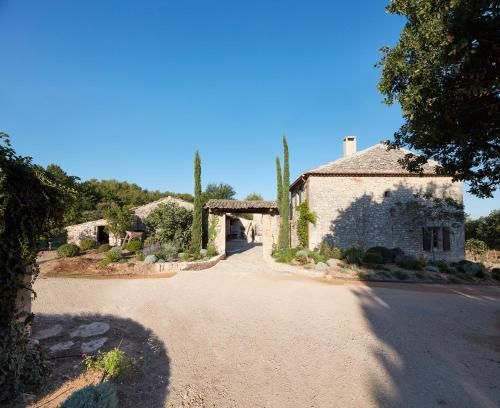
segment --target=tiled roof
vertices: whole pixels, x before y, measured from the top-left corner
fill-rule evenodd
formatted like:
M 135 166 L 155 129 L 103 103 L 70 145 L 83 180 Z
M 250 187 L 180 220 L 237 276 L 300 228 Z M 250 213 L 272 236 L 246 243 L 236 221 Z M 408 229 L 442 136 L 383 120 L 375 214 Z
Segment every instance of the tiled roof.
M 308 173 L 341 174 L 368 174 L 372 173 L 375 174 L 379 173 L 388 174 L 402 174 L 406 173 L 410 174 L 408 170 L 404 169 L 398 161 L 411 151 L 403 149 L 394 149 L 388 150 L 386 145 L 382 144 L 378 144 L 349 156 L 344 157 L 310 170 Z M 423 166 L 424 174 L 435 174 L 437 163 L 431 161 Z
M 205 207 L 209 209 L 219 210 L 223 210 L 228 212 L 235 211 L 246 211 L 251 212 L 257 210 L 277 210 L 277 205 L 275 201 L 241 201 L 237 200 L 215 199 L 211 199 L 206 203 Z

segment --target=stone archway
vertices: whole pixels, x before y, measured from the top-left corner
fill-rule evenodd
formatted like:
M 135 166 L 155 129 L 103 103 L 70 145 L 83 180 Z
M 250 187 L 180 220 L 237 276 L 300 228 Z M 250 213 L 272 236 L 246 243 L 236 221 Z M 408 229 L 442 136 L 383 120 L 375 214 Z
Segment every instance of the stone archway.
M 227 214 L 262 214 L 262 239 L 263 255 L 266 257 L 272 255 L 273 246 L 277 244 L 279 231 L 279 214 L 276 202 L 272 201 L 251 201 L 223 200 L 213 199 L 208 201 L 204 209 L 208 211 L 209 225 L 211 221 L 211 217 L 217 217 L 213 220 L 217 230 L 215 242 L 218 253 L 226 253 L 226 242 L 227 238 L 226 227 L 226 220 Z

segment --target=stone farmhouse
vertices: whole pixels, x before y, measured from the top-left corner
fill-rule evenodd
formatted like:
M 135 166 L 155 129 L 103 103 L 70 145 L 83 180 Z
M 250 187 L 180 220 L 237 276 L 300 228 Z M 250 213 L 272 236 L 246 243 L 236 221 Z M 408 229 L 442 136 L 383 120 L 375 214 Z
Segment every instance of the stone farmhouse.
M 343 139 L 343 157 L 308 171 L 299 176 L 290 186 L 292 229 L 291 243 L 293 247 L 299 243 L 295 228 L 298 218 L 298 212 L 296 208 L 303 200 L 307 200 L 309 207 L 317 215 L 317 223 L 309 225 L 309 248 L 313 249 L 318 246 L 325 240 L 342 249 L 356 246 L 366 249 L 373 246 L 398 247 L 410 255 L 431 257 L 433 253 L 437 259 L 455 260 L 464 259 L 464 226 L 438 225 L 420 219 L 420 225 L 415 225 L 403 211 L 397 211 L 398 203 L 403 203 L 415 199 L 414 194 L 430 192 L 437 198 L 451 197 L 459 203 L 463 203 L 463 185 L 459 182 L 455 182 L 449 177 L 436 175 L 436 161 L 425 164 L 422 175 L 411 174 L 397 162 L 409 151 L 403 150 L 388 150 L 385 145 L 379 144 L 358 152 L 356 150 L 356 137 L 350 136 Z
M 108 222 L 104 219 L 97 220 L 69 226 L 65 228 L 67 232 L 67 242 L 79 245 L 81 240 L 86 239 L 91 239 L 97 241 L 99 244 L 108 243 L 112 245 L 118 245 L 117 239 L 111 234 L 108 235 L 105 230 L 107 223 Z M 156 208 L 161 204 L 174 203 L 185 208 L 192 210 L 193 208 L 193 204 L 178 198 L 168 196 L 147 204 L 133 208 L 133 224 L 131 228 L 132 231 L 146 231 L 146 226 L 144 223 L 145 218 Z

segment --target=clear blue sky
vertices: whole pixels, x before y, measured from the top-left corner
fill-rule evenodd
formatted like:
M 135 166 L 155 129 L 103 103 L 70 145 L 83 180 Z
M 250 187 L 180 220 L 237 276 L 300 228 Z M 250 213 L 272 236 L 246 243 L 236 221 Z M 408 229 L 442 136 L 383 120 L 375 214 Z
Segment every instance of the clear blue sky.
M 341 156 L 341 141 L 344 135 L 358 135 L 358 148 L 365 148 L 391 136 L 401 123 L 400 110 L 383 105 L 376 86 L 380 73 L 373 65 L 379 60 L 379 47 L 396 43 L 404 20 L 385 13 L 386 0 L 362 0 L 357 2 L 260 0 L 252 1 L 183 0 L 169 1 L 81 0 L 19 1 L 0 0 L 0 129 L 10 134 L 16 150 L 43 165 L 58 163 L 69 173 L 85 180 L 90 178 L 128 180 L 149 189 L 191 192 L 193 152 L 198 148 L 202 157 L 203 183 L 224 181 L 234 186 L 239 198 L 256 191 L 271 199 L 275 196 L 275 156 L 281 152 L 281 135 L 286 132 L 290 146 L 292 176 Z M 479 200 L 466 195 L 466 211 L 474 216 L 482 215 L 499 206 L 499 199 Z

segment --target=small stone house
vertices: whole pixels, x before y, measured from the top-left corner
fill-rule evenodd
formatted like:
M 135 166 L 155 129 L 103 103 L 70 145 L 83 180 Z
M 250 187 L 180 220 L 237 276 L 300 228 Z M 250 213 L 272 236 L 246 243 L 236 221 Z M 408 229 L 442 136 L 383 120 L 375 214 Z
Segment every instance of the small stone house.
M 105 219 L 96 220 L 84 223 L 72 225 L 65 228 L 67 232 L 67 239 L 68 243 L 74 243 L 79 245 L 81 240 L 86 239 L 91 239 L 97 241 L 99 244 L 108 243 L 112 245 L 118 245 L 117 239 L 111 234 L 108 235 L 105 230 L 107 223 Z M 168 196 L 147 204 L 133 208 L 133 225 L 131 226 L 131 230 L 136 231 L 146 231 L 146 226 L 144 223 L 144 219 L 155 209 L 160 205 L 170 203 L 174 203 L 185 208 L 192 210 L 193 208 L 193 204 L 178 198 Z
M 463 203 L 463 185 L 459 182 L 455 182 L 449 177 L 435 174 L 437 163 L 431 161 L 425 165 L 421 175 L 413 174 L 404 169 L 398 161 L 410 152 L 403 149 L 389 151 L 385 145 L 379 144 L 358 152 L 356 150 L 356 139 L 353 135 L 343 139 L 343 157 L 308 171 L 298 177 L 290 186 L 292 228 L 291 243 L 295 247 L 298 243 L 296 228 L 298 217 L 297 206 L 306 199 L 310 208 L 317 216 L 316 225 L 309 224 L 309 248 L 314 249 L 326 240 L 332 245 L 345 249 L 355 246 L 365 249 L 375 246 L 382 246 L 390 248 L 400 247 L 407 254 L 451 261 L 464 259 L 464 223 L 454 223 L 446 224 L 413 219 L 402 210 L 404 203 L 415 199 L 415 194 L 430 192 L 436 198 L 452 198 L 459 203 Z

